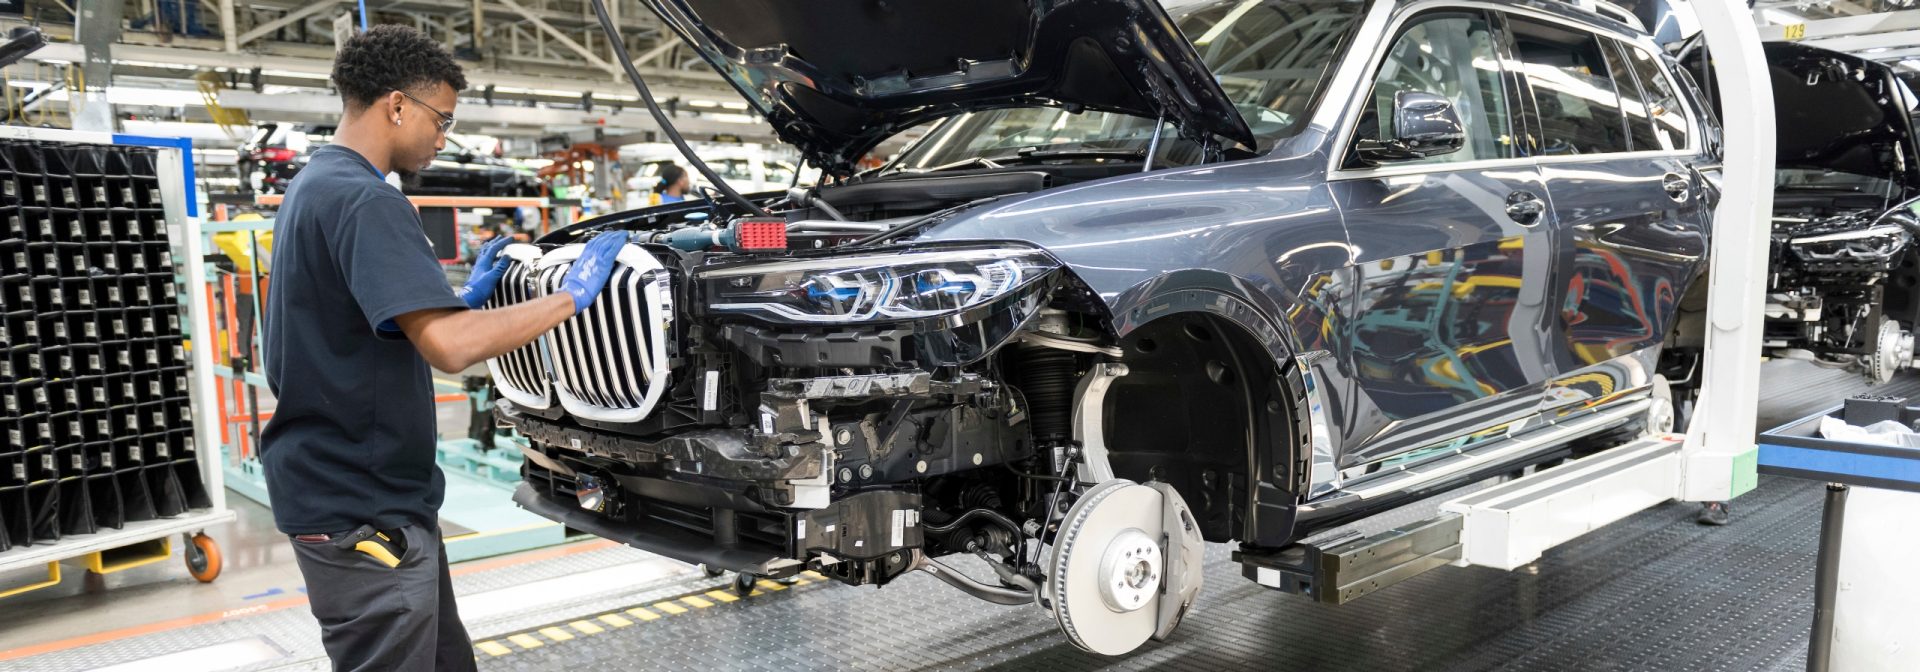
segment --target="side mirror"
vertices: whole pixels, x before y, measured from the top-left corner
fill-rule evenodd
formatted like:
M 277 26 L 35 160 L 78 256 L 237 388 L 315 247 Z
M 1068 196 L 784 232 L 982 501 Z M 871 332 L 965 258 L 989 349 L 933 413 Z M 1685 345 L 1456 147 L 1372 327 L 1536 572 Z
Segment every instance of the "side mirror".
M 1464 147 L 1466 134 L 1464 126 L 1449 100 L 1441 96 L 1420 91 L 1402 91 L 1395 94 L 1394 108 L 1391 120 L 1391 140 L 1362 139 L 1356 146 L 1356 155 L 1362 160 L 1373 163 L 1419 159 L 1455 152 Z

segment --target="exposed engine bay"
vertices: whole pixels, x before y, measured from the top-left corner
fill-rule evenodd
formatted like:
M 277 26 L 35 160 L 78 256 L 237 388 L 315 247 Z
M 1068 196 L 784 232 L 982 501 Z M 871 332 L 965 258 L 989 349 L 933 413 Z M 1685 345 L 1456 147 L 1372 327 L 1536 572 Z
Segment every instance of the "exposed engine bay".
M 1864 208 L 1851 197 L 1820 198 L 1782 193 L 1774 218 L 1769 255 L 1773 261 L 1769 282 L 1764 345 L 1770 356 L 1800 359 L 1859 372 L 1872 382 L 1886 383 L 1896 372 L 1914 366 L 1916 312 L 1920 312 L 1915 286 L 1920 274 L 1913 243 L 1920 227 L 1911 202 L 1887 209 L 1877 202 Z
M 927 571 L 973 596 L 1004 604 L 1039 604 L 1051 609 L 1070 635 L 1078 628 L 1134 632 L 1127 649 L 1153 634 L 1169 634 L 1199 586 L 1202 529 L 1171 484 L 1116 479 L 1097 438 L 1102 398 L 1111 380 L 1126 374 L 1096 298 L 1043 251 L 1010 243 L 904 243 L 914 226 L 969 204 L 1126 169 L 1124 163 L 939 172 L 761 197 L 771 217 L 739 213 L 723 204 L 695 203 L 608 217 L 503 251 L 512 261 L 492 305 L 510 305 L 556 291 L 567 267 L 596 231 L 614 227 L 634 232 L 608 287 L 593 305 L 538 341 L 489 362 L 499 393 L 496 416 L 531 440 L 518 504 L 571 527 L 747 577 L 780 577 L 811 569 L 852 585 L 887 583 L 914 569 Z M 1070 572 L 1112 579 L 1068 598 L 1050 592 Z M 958 553 L 983 560 L 995 575 L 973 578 L 937 560 Z

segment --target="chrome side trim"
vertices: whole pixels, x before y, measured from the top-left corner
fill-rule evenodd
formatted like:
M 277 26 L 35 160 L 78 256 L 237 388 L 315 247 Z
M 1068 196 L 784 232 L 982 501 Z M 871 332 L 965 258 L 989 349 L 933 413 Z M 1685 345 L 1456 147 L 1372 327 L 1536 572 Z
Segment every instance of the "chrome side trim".
M 1311 450 L 1307 499 L 1312 499 L 1336 490 L 1340 484 L 1337 453 L 1330 436 L 1332 426 L 1326 400 L 1327 394 L 1317 377 L 1314 366 L 1317 361 L 1330 358 L 1331 354 L 1325 351 L 1315 351 L 1295 356 L 1295 361 L 1300 370 L 1309 413 L 1309 437 Z
M 1383 468 L 1379 471 L 1352 479 L 1339 490 L 1317 500 L 1301 504 L 1297 510 L 1303 515 L 1381 496 L 1416 489 L 1462 475 L 1483 467 L 1521 458 L 1626 422 L 1645 412 L 1650 400 L 1643 395 L 1636 398 L 1610 405 L 1587 414 L 1573 417 L 1503 441 L 1495 442 L 1410 464 Z

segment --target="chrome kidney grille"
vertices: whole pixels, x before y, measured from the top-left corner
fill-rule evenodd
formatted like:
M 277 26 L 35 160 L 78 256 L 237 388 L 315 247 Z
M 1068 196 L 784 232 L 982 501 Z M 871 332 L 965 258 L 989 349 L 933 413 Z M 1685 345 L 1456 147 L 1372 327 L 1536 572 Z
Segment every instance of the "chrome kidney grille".
M 546 409 L 552 406 L 553 401 L 551 387 L 545 363 L 543 338 L 487 361 L 488 366 L 497 389 L 509 400 L 529 408 Z M 530 263 L 517 258 L 510 263 L 494 295 L 484 307 L 491 309 L 504 307 L 524 302 L 543 295 L 536 280 L 536 268 Z
M 533 408 L 548 408 L 556 399 L 567 412 L 579 417 L 603 422 L 636 422 L 647 417 L 668 384 L 668 342 L 673 312 L 669 276 L 661 264 L 642 248 L 628 245 L 619 255 L 607 286 L 591 305 L 533 343 L 488 362 L 505 397 Z M 527 250 L 519 250 L 493 300 L 506 305 L 563 291 L 560 286 L 581 246 L 572 245 L 547 252 L 536 260 L 527 260 Z M 537 255 L 539 249 L 525 246 Z

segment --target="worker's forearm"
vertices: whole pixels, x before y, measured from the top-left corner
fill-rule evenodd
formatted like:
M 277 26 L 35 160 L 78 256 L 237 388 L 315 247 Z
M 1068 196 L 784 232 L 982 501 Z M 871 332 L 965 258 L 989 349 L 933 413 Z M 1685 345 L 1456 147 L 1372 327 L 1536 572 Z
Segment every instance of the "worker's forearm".
M 436 367 L 451 371 L 458 371 L 479 362 L 501 355 L 529 342 L 563 322 L 575 312 L 573 298 L 567 294 L 554 294 L 503 308 L 459 311 L 428 321 L 415 339 L 416 344 Z

